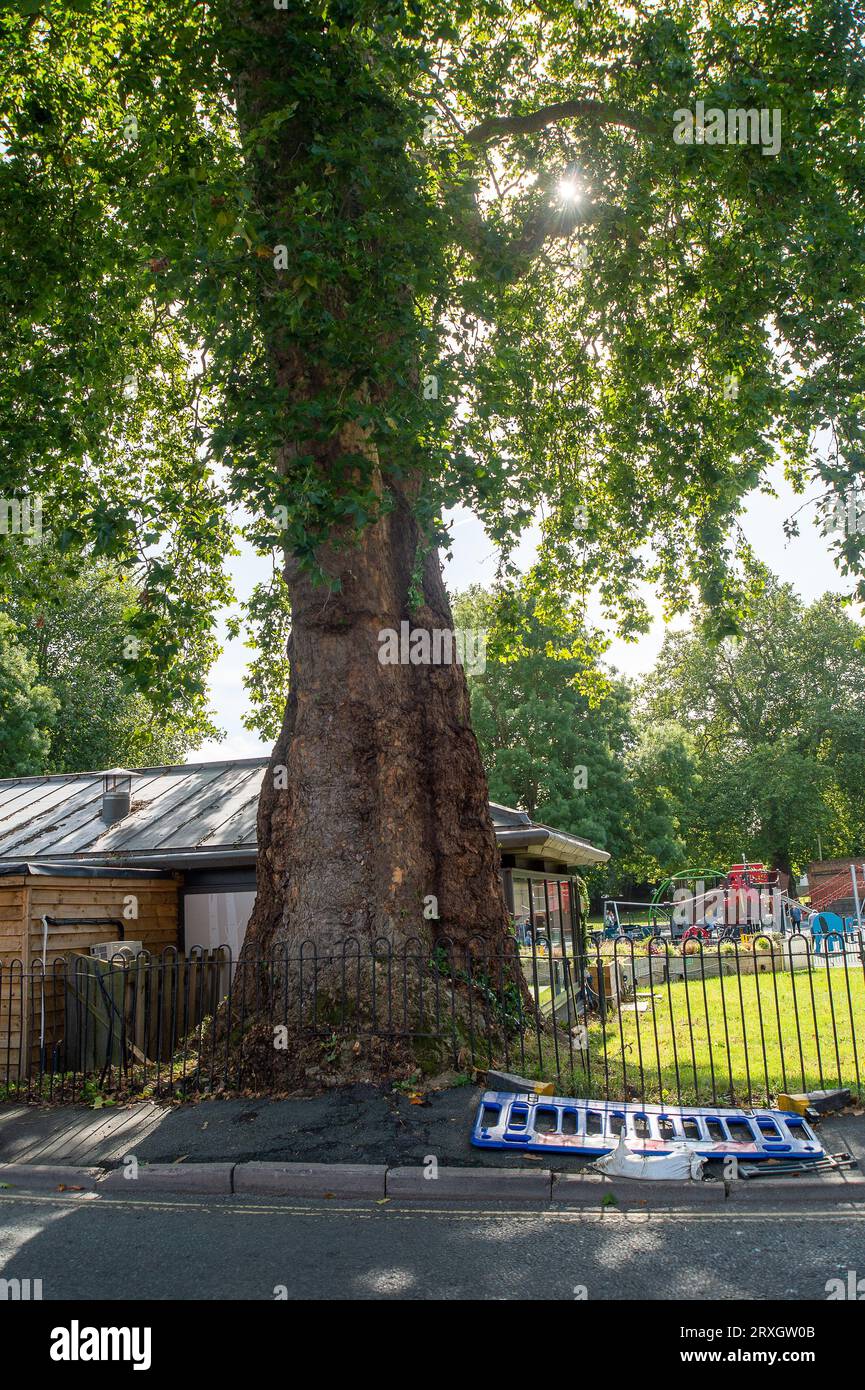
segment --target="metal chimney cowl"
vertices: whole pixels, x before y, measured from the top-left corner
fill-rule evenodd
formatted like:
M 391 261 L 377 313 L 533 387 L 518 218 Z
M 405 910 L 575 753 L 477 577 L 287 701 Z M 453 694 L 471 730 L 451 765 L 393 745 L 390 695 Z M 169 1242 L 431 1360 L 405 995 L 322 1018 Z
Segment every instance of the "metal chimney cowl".
M 131 805 L 132 773 L 125 769 L 116 768 L 103 773 L 102 809 L 101 818 L 106 824 L 111 825 L 120 821 L 129 814 Z

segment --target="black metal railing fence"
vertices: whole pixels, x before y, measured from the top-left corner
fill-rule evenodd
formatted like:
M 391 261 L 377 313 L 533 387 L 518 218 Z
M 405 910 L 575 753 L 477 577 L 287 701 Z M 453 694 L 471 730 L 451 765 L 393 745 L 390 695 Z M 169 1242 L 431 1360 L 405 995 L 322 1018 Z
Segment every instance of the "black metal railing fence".
M 232 959 L 230 950 L 148 953 L 107 961 L 72 953 L 45 963 L 0 962 L 0 1098 L 70 1100 L 92 1095 L 186 1095 L 268 1087 L 261 1065 L 262 1048 L 289 1054 L 303 1041 L 320 1043 L 320 1071 L 338 1077 L 350 1047 L 362 1072 L 366 1043 L 400 1043 L 427 1076 L 456 1070 L 468 1080 L 492 1065 L 554 1082 L 560 1094 L 617 1100 L 722 1105 L 766 1103 L 782 1092 L 847 1085 L 861 1097 L 865 1039 L 865 948 L 861 931 L 832 940 L 763 934 L 750 944 L 690 942 L 677 950 L 669 941 L 580 943 L 576 937 L 489 953 L 480 941 L 466 944 L 345 940 L 326 950 L 311 940 L 264 957 Z

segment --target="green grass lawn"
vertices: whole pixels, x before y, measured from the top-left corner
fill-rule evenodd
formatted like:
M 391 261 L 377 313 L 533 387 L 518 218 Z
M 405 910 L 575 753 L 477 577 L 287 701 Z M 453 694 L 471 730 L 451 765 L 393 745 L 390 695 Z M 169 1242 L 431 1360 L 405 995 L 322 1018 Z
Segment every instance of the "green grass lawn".
M 763 1104 L 779 1093 L 844 1085 L 865 1096 L 865 986 L 862 969 L 783 972 L 655 984 L 650 996 L 648 985 L 638 987 L 638 998 L 649 1005 L 644 1013 L 610 1010 L 605 1026 L 595 1018 L 588 1023 L 588 1058 L 582 1066 L 576 1038 L 571 1051 L 559 1032 L 558 1049 L 552 1039 L 527 1034 L 522 1055 L 518 1045 L 509 1061 L 526 1067 L 528 1076 L 559 1081 L 566 1094 L 689 1104 Z

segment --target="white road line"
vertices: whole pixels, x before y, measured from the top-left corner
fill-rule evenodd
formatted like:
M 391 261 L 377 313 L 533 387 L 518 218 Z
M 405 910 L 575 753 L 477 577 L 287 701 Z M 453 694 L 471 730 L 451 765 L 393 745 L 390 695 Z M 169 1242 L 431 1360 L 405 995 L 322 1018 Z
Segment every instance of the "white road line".
M 175 1201 L 146 1198 L 115 1198 L 89 1193 L 79 1195 L 0 1192 L 0 1201 L 37 1204 L 80 1206 L 90 1200 L 97 1206 L 173 1211 L 196 1211 L 209 1214 L 251 1215 L 330 1216 L 369 1219 L 413 1219 L 420 1217 L 500 1220 L 545 1221 L 553 1223 L 644 1225 L 654 1222 L 670 1223 L 755 1222 L 785 1214 L 786 1208 L 695 1210 L 618 1211 L 610 1208 L 599 1211 L 557 1211 L 544 1208 L 533 1209 L 457 1208 L 444 1205 L 430 1208 L 416 1206 L 376 1205 L 339 1206 L 329 1201 L 319 1201 L 314 1205 L 240 1204 L 227 1199 L 216 1205 L 212 1199 Z M 795 1210 L 796 1222 L 865 1223 L 865 1207 Z

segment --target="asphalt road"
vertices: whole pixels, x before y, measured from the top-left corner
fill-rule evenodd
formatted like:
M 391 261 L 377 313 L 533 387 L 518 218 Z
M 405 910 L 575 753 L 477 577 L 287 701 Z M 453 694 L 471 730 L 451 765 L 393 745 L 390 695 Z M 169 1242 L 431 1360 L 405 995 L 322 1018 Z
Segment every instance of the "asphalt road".
M 41 1197 L 0 1195 L 0 1278 L 41 1279 L 44 1300 L 273 1300 L 277 1298 L 339 1300 L 622 1300 L 825 1300 L 827 1280 L 865 1272 L 865 1211 L 800 1209 L 638 1213 L 468 1209 L 439 1203 L 433 1209 L 412 1205 L 228 1198 L 171 1200 L 54 1195 Z

